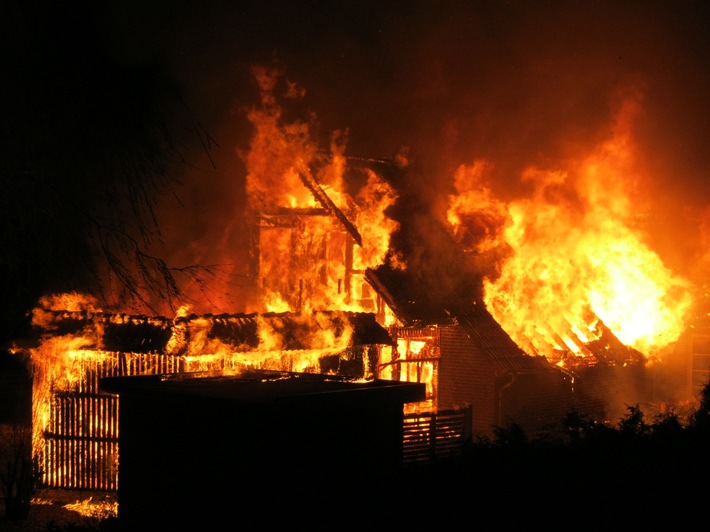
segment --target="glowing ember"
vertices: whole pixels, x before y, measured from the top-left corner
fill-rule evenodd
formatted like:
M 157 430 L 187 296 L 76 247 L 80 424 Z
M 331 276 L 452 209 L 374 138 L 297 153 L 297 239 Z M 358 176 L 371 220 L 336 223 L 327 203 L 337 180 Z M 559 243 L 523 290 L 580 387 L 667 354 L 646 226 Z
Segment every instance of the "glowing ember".
M 32 497 L 32 506 L 59 506 L 63 509 L 76 513 L 87 521 L 86 526 L 97 526 L 102 519 L 114 518 L 118 516 L 118 502 L 107 497 L 103 500 L 95 500 L 92 496 L 85 499 L 78 499 L 74 502 L 60 502 L 48 499 L 41 496 Z M 71 520 L 66 527 L 80 527 L 80 525 Z M 52 520 L 53 525 L 59 526 L 59 523 Z

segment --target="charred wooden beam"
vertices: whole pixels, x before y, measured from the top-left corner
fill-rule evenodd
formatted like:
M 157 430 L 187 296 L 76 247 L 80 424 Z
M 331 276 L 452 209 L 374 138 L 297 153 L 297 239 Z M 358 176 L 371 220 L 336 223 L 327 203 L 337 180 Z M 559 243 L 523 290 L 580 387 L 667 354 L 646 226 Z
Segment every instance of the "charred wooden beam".
M 404 309 L 400 308 L 395 299 L 385 284 L 382 282 L 373 269 L 367 268 L 364 275 L 365 279 L 375 291 L 392 310 L 397 317 L 408 325 L 412 325 L 412 321 L 405 316 Z
M 339 220 L 360 247 L 362 245 L 362 238 L 357 229 L 344 214 L 335 204 L 315 179 L 306 165 L 300 165 L 298 172 L 300 178 L 303 183 L 313 194 L 316 199 L 322 206 Z

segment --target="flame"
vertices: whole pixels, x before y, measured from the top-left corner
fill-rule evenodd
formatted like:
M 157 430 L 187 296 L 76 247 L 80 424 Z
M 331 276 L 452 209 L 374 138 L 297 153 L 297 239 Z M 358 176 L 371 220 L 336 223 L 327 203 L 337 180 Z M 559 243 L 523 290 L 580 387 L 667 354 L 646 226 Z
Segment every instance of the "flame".
M 175 315 L 177 317 L 184 317 L 189 315 L 191 311 L 191 305 L 187 304 L 183 304 L 185 305 L 182 305 L 176 310 Z
M 90 360 L 106 360 L 108 355 L 98 347 L 96 330 L 88 326 L 76 333 L 61 335 L 53 335 L 53 327 L 47 327 L 39 345 L 31 350 L 30 365 L 33 378 L 32 397 L 32 444 L 36 454 L 40 457 L 43 444 L 43 434 L 49 425 L 52 395 L 57 390 L 81 393 L 86 391 L 90 384 L 87 380 L 86 362 Z M 36 311 L 34 323 L 43 327 L 50 322 L 50 314 Z
M 645 241 L 646 235 L 633 223 L 642 205 L 631 126 L 640 106 L 634 98 L 622 105 L 607 139 L 580 157 L 572 158 L 552 168 L 527 167 L 520 179 L 533 190 L 532 197 L 505 202 L 497 198 L 485 183 L 494 169 L 490 161 L 480 160 L 458 167 L 453 177 L 456 194 L 450 196 L 447 216 L 454 238 L 472 255 L 488 258 L 494 266 L 484 281 L 484 301 L 494 317 L 518 344 L 532 354 L 543 354 L 556 364 L 561 351 L 581 358 L 589 355 L 589 345 L 603 337 L 605 326 L 622 342 L 650 357 L 677 339 L 685 329 L 693 301 L 690 282 L 674 274 Z M 261 93 L 260 105 L 249 110 L 247 117 L 255 129 L 247 152 L 242 154 L 247 170 L 246 189 L 252 209 L 259 215 L 258 281 L 260 292 L 260 313 L 248 317 L 254 321 L 254 338 L 231 338 L 212 334 L 212 324 L 241 318 L 190 315 L 190 304 L 177 309 L 164 353 L 173 361 L 169 371 L 226 375 L 237 375 L 252 369 L 320 373 L 323 358 L 348 352 L 355 331 L 343 312 L 378 312 L 387 326 L 397 323 L 390 308 L 379 309 L 363 272 L 388 260 L 393 269 L 407 269 L 403 255 L 390 253 L 390 237 L 400 226 L 386 214 L 399 196 L 378 172 L 365 169 L 365 184 L 353 195 L 348 186 L 347 132 L 333 132 L 326 152 L 312 140 L 310 121 L 287 121 L 276 94 L 284 75 L 276 69 L 254 68 L 254 76 Z M 103 314 L 95 300 L 81 293 L 44 296 L 33 314 L 33 324 L 45 332 L 39 346 L 30 350 L 34 374 L 33 421 L 35 449 L 40 450 L 54 391 L 85 391 L 92 363 L 117 368 L 119 355 L 104 346 L 105 320 L 87 319 L 84 328 L 60 335 L 56 319 L 63 313 L 79 313 L 86 319 Z M 438 352 L 430 334 L 398 339 L 397 348 L 382 347 L 379 378 L 426 383 L 427 397 L 435 397 Z M 155 353 L 120 353 L 125 374 L 164 373 L 166 368 Z M 285 100 L 298 100 L 306 94 L 295 83 L 286 82 Z M 408 165 L 406 152 L 399 153 L 398 164 Z
M 455 176 L 457 195 L 450 198 L 448 216 L 454 236 L 472 252 L 503 257 L 497 271 L 484 281 L 485 303 L 495 318 L 517 343 L 533 354 L 542 354 L 552 359 L 560 350 L 584 357 L 584 345 L 601 337 L 601 322 L 623 343 L 650 357 L 679 338 L 686 328 L 693 301 L 690 282 L 672 272 L 645 241 L 646 235 L 633 223 L 645 203 L 639 192 L 642 178 L 634 172 L 636 157 L 631 125 L 638 110 L 637 100 L 632 98 L 624 103 L 618 113 L 609 138 L 592 149 L 587 155 L 564 162 L 557 168 L 528 167 L 521 179 L 534 187 L 532 197 L 505 203 L 496 199 L 484 181 L 492 166 L 484 160 L 459 168 Z
M 69 412 L 56 408 L 58 397 L 75 396 L 96 397 L 99 393 L 99 378 L 109 376 L 187 373 L 215 375 L 239 375 L 251 370 L 330 374 L 337 375 L 339 362 L 332 362 L 326 368 L 321 363 L 329 356 L 333 361 L 362 359 L 363 379 L 371 379 L 363 357 L 353 343 L 354 326 L 349 313 L 337 311 L 307 314 L 278 314 L 179 316 L 173 319 L 137 317 L 99 312 L 53 310 L 39 307 L 33 313 L 33 324 L 42 332 L 37 346 L 21 348 L 14 346 L 14 352 L 28 351 L 33 378 L 33 409 L 32 438 L 33 452 L 44 471 L 69 483 L 76 482 L 76 472 L 45 447 L 46 434 L 78 426 L 88 435 L 105 436 L 107 414 L 96 410 L 104 407 L 90 401 Z M 151 343 L 140 352 L 117 351 L 110 349 L 107 339 L 141 334 L 141 327 L 168 333 L 163 349 Z M 61 297 L 47 299 L 62 301 Z
M 354 196 L 346 185 L 345 175 L 349 170 L 346 154 L 348 132 L 336 131 L 331 135 L 328 150 L 321 149 L 311 137 L 310 122 L 295 120 L 287 123 L 277 94 L 284 74 L 277 69 L 254 68 L 254 76 L 261 93 L 260 105 L 249 110 L 248 117 L 254 129 L 248 152 L 243 154 L 247 172 L 247 192 L 251 206 L 261 217 L 259 245 L 259 284 L 262 308 L 269 312 L 295 311 L 308 313 L 315 310 L 330 309 L 370 312 L 375 310 L 374 296 L 364 278 L 364 270 L 383 263 L 388 252 L 391 235 L 399 225 L 386 215 L 386 210 L 398 199 L 394 189 L 376 172 L 368 169 L 366 182 Z M 300 99 L 306 93 L 287 82 L 284 100 Z
M 366 268 L 375 267 L 383 263 L 386 254 L 389 249 L 390 237 L 399 227 L 398 222 L 388 218 L 385 213 L 387 209 L 395 203 L 398 197 L 394 189 L 373 171 L 367 170 L 368 177 L 366 186 L 361 189 L 358 196 L 358 204 L 360 208 L 356 217 L 356 223 L 358 227 L 366 228 L 362 235 L 363 243 L 356 258 L 356 268 L 362 271 Z

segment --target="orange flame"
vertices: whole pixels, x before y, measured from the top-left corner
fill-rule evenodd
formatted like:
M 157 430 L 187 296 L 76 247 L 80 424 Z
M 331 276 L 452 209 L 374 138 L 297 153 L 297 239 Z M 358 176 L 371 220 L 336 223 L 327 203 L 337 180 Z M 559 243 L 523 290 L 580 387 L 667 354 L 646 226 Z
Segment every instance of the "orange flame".
M 254 75 L 261 92 L 260 106 L 250 110 L 248 117 L 255 129 L 248 152 L 243 156 L 247 169 L 247 191 L 251 205 L 261 217 L 259 248 L 259 284 L 263 308 L 267 311 L 309 312 L 321 309 L 334 309 L 370 312 L 374 310 L 373 297 L 363 276 L 365 269 L 381 264 L 389 248 L 390 236 L 399 225 L 385 215 L 386 209 L 396 201 L 394 189 L 374 171 L 367 171 L 367 180 L 354 199 L 346 185 L 345 173 L 349 170 L 345 154 L 347 132 L 332 133 L 328 154 L 311 139 L 310 124 L 303 121 L 286 122 L 276 94 L 283 73 L 274 69 L 255 68 Z M 293 84 L 287 84 L 286 99 L 303 97 L 304 93 Z
M 460 168 L 454 179 L 459 194 L 451 198 L 448 218 L 457 239 L 477 254 L 504 249 L 507 256 L 499 266 L 499 276 L 491 275 L 485 282 L 485 302 L 492 314 L 517 343 L 532 353 L 551 357 L 560 350 L 583 355 L 580 345 L 599 338 L 599 319 L 625 344 L 638 350 L 648 357 L 657 355 L 662 348 L 677 340 L 687 326 L 693 301 L 690 282 L 670 271 L 645 241 L 645 234 L 632 223 L 642 206 L 637 184 L 642 178 L 634 173 L 635 149 L 631 134 L 631 122 L 638 108 L 635 100 L 629 100 L 621 107 L 610 138 L 593 149 L 587 156 L 569 161 L 558 169 L 528 168 L 521 178 L 535 187 L 533 196 L 506 204 L 496 199 L 483 182 L 490 165 L 484 161 Z

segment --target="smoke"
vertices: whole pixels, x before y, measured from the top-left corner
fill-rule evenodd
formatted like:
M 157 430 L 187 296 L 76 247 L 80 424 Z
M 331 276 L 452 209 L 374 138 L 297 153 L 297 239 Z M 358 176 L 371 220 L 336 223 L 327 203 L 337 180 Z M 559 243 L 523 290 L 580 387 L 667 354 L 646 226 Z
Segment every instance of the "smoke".
M 411 246 L 428 247 L 428 218 L 443 218 L 457 168 L 481 160 L 491 162 L 490 186 L 495 196 L 507 201 L 533 193 L 522 177 L 530 165 L 553 169 L 559 160 L 577 156 L 607 137 L 622 95 L 630 89 L 640 94 L 641 109 L 635 130 L 640 156 L 638 163 L 645 195 L 653 199 L 649 228 L 653 244 L 671 266 L 690 274 L 689 256 L 699 260 L 697 246 L 704 234 L 710 190 L 707 142 L 710 126 L 708 34 L 704 26 L 710 7 L 704 2 L 465 1 L 415 2 L 293 2 L 271 0 L 256 2 L 113 3 L 104 15 L 115 47 L 126 59 L 159 61 L 182 85 L 187 103 L 216 141 L 209 157 L 196 145 L 175 201 L 166 200 L 163 210 L 168 251 L 177 262 L 221 264 L 229 273 L 234 289 L 220 305 L 239 307 L 239 280 L 245 278 L 245 190 L 245 167 L 239 153 L 248 147 L 252 132 L 246 114 L 260 96 L 251 75 L 252 66 L 276 64 L 306 92 L 298 112 L 317 117 L 316 141 L 326 146 L 333 131 L 348 131 L 347 156 L 390 158 L 406 149 L 413 167 L 399 182 L 416 209 L 399 208 L 398 213 L 415 219 Z

